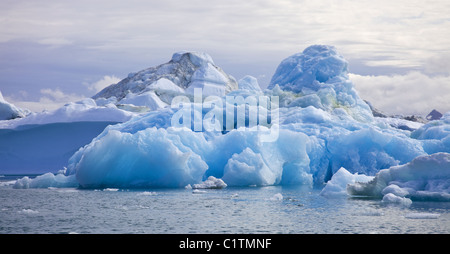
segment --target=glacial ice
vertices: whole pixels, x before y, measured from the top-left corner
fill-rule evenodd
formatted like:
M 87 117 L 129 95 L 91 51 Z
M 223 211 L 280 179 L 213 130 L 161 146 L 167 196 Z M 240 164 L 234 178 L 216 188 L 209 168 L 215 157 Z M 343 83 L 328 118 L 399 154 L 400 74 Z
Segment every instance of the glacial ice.
M 328 197 L 348 196 L 347 189 L 347 184 L 354 184 L 355 182 L 362 183 L 368 182 L 373 180 L 373 176 L 368 176 L 363 174 L 361 175 L 357 173 L 352 174 L 344 168 L 340 168 L 332 177 L 321 191 L 320 195 Z
M 409 162 L 403 165 L 391 167 L 387 169 L 380 170 L 371 181 L 364 183 L 357 183 L 349 184 L 347 188 L 349 194 L 367 196 L 383 197 L 383 200 L 390 202 L 401 202 L 406 198 L 412 200 L 450 201 L 450 153 L 435 153 L 435 154 L 420 156 Z
M 221 179 L 216 178 L 213 176 L 209 176 L 208 179 L 198 184 L 194 184 L 191 188 L 196 189 L 219 189 L 226 188 L 227 186 L 227 184 Z M 191 185 L 188 185 L 184 187 L 187 188 L 189 187 L 186 187 Z
M 51 187 L 62 188 L 78 187 L 79 185 L 76 179 L 75 175 L 66 176 L 61 173 L 55 174 L 51 173 L 47 173 L 36 177 L 32 179 L 26 176 L 20 179 L 15 182 L 13 187 L 18 189 L 35 188 L 47 188 Z
M 133 117 L 121 123 L 108 126 L 88 144 L 77 150 L 69 160 L 64 176 L 73 179 L 83 188 L 139 188 L 201 186 L 218 179 L 228 186 L 302 185 L 323 187 L 322 196 L 337 196 L 349 194 L 369 194 L 384 198 L 384 202 L 398 202 L 394 200 L 419 199 L 448 200 L 449 191 L 448 174 L 439 174 L 449 168 L 447 162 L 450 150 L 449 126 L 450 113 L 445 114 L 442 119 L 414 127 L 415 131 L 400 129 L 391 124 L 394 120 L 381 120 L 373 116 L 369 105 L 360 98 L 348 77 L 347 61 L 331 46 L 315 45 L 282 61 L 275 74 L 268 89 L 262 91 L 254 77 L 247 76 L 237 82 L 215 65 L 208 54 L 183 52 L 175 53 L 169 63 L 131 74 L 119 83 L 106 88 L 94 97 L 94 103 L 115 107 L 122 102 L 131 103 L 123 105 L 148 106 L 145 96 L 155 94 L 163 104 L 157 104 L 153 111 L 138 114 L 129 112 Z M 415 173 L 420 179 L 403 179 L 403 173 L 394 176 L 387 181 L 382 172 L 400 172 L 402 168 Z M 251 97 L 277 98 L 278 106 L 264 107 L 261 101 L 252 105 Z M 202 88 L 201 103 L 192 100 L 195 88 Z M 416 165 L 427 158 L 431 159 L 420 168 L 432 168 L 428 171 L 415 169 Z M 179 104 L 168 106 L 179 95 L 187 96 Z M 32 181 L 43 181 L 37 178 L 22 186 L 44 186 Z M 386 182 L 383 186 L 371 187 L 379 178 Z M 265 137 L 266 133 L 277 133 L 269 143 Z M 256 112 L 257 126 L 253 120 L 251 112 Z M 434 168 L 436 163 L 442 165 L 444 169 Z M 242 119 L 238 116 L 238 112 L 245 112 Z M 226 108 L 233 109 L 230 113 Z
M 8 102 L 4 99 L 2 94 L 0 90 L 0 121 L 3 120 L 8 120 L 12 119 L 25 117 L 29 112 L 26 110 L 21 109 L 14 105 Z
M 93 99 L 88 98 L 81 101 L 73 103 L 69 103 L 59 109 L 52 111 L 46 111 L 38 113 L 31 113 L 25 117 L 4 121 L 0 121 L 0 172 L 4 174 L 29 173 L 35 173 L 54 172 L 66 166 L 69 158 L 81 147 L 91 142 L 93 138 L 100 134 L 108 125 L 127 121 L 137 114 L 122 110 L 111 104 L 104 106 L 98 106 Z
M 169 105 L 176 94 L 192 93 L 194 88 L 204 88 L 204 95 L 212 95 L 223 96 L 227 93 L 237 89 L 238 85 L 235 79 L 231 76 L 225 73 L 222 69 L 215 65 L 211 57 L 207 53 L 182 51 L 173 54 L 172 59 L 167 63 L 140 71 L 136 73 L 131 73 L 124 79 L 118 83 L 107 87 L 92 97 L 96 100 L 116 97 L 119 101 L 126 97 L 129 93 L 136 95 L 153 90 L 157 92 L 161 100 Z
M 261 89 L 257 80 L 255 77 L 248 75 L 246 75 L 246 76 L 239 80 L 238 83 L 238 88 L 242 90 L 247 90 L 257 92 L 261 92 Z
M 58 109 L 51 111 L 45 111 L 37 113 L 30 113 L 27 117 L 14 119 L 7 121 L 0 121 L 0 129 L 15 129 L 22 126 L 31 125 L 40 125 L 56 123 L 88 122 L 125 122 L 132 118 L 135 114 L 128 111 L 124 111 L 119 109 L 113 104 L 110 103 L 105 105 L 97 105 L 96 101 L 90 98 L 87 98 L 77 102 L 71 102 Z
M 445 152 L 450 153 L 450 112 L 445 113 L 441 119 L 429 122 L 418 129 L 411 133 L 411 137 L 415 139 L 421 140 L 425 152 L 429 154 L 440 152 Z

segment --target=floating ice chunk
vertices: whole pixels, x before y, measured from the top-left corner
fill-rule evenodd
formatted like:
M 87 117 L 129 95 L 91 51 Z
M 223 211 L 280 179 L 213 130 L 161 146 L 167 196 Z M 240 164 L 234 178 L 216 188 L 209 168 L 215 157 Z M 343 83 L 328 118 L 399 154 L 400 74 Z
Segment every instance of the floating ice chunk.
M 50 187 L 63 188 L 67 188 L 78 187 L 79 185 L 76 179 L 75 175 L 71 175 L 67 176 L 63 174 L 58 174 L 54 175 L 53 173 L 47 173 L 36 177 L 32 179 L 27 176 L 17 180 L 13 186 L 13 188 L 19 189 L 36 188 L 46 188 Z
M 390 184 L 390 185 L 383 189 L 381 193 L 383 195 L 385 195 L 389 193 L 393 194 L 396 196 L 400 197 L 404 197 L 410 194 L 410 193 L 407 189 L 401 188 L 397 185 L 393 184 Z
M 272 172 L 266 164 L 263 159 L 261 155 L 254 152 L 249 148 L 245 148 L 243 152 L 239 154 L 235 154 L 230 158 L 225 166 L 223 179 L 227 182 L 232 183 L 233 186 L 246 186 L 255 185 L 260 186 L 273 185 L 277 179 L 277 175 Z
M 330 181 L 328 181 L 325 187 L 321 191 L 320 195 L 328 197 L 347 196 L 347 185 L 352 184 L 356 182 L 367 182 L 373 179 L 373 177 L 359 174 L 358 173 L 352 174 L 344 168 L 342 166 L 332 177 Z
M 193 184 L 192 188 L 195 189 L 219 189 L 226 188 L 227 186 L 227 184 L 221 179 L 216 178 L 213 176 L 209 176 L 207 180 L 206 180 L 201 183 L 197 184 Z
M 283 195 L 281 193 L 277 193 L 273 195 L 269 200 L 274 201 L 279 201 L 283 200 Z
M 438 219 L 440 215 L 441 214 L 433 213 L 407 213 L 409 214 L 405 214 L 404 217 L 410 219 Z
M 380 197 L 384 195 L 383 200 L 392 201 L 403 200 L 403 197 L 407 197 L 412 200 L 445 201 L 450 201 L 450 153 L 437 153 L 430 155 L 420 156 L 405 165 L 397 166 L 382 170 L 376 174 L 375 178 L 371 181 L 366 183 L 356 183 L 348 186 L 348 192 L 352 195 L 379 196 Z
M 411 199 L 404 197 L 396 196 L 396 195 L 392 193 L 387 193 L 389 194 L 384 195 L 381 202 L 385 204 L 394 204 L 406 207 L 409 207 L 412 203 Z
M 143 191 L 145 192 L 138 193 L 137 196 L 153 196 L 157 195 L 157 192 Z
M 18 213 L 23 214 L 30 215 L 34 215 L 39 213 L 40 212 L 35 210 L 29 209 L 23 209 L 19 211 L 18 212 Z

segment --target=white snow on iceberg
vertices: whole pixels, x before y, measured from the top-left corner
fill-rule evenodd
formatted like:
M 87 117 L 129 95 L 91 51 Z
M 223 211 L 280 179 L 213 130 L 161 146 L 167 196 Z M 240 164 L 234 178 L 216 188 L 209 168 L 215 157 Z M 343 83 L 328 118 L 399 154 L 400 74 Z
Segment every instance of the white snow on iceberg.
M 130 73 L 128 77 L 116 84 L 107 87 L 92 97 L 96 100 L 104 98 L 108 98 L 115 97 L 119 103 L 129 94 L 136 96 L 149 91 L 154 91 L 164 103 L 170 104 L 173 97 L 179 94 L 192 93 L 194 88 L 202 88 L 205 95 L 212 95 L 223 96 L 229 92 L 237 89 L 238 85 L 235 79 L 231 76 L 227 74 L 219 67 L 215 65 L 211 57 L 207 53 L 182 51 L 173 54 L 172 59 L 167 63 L 140 71 L 136 73 Z
M 2 94 L 0 90 L 0 121 L 3 120 L 8 120 L 12 119 L 25 117 L 29 112 L 26 110 L 21 109 L 14 105 L 8 102 L 4 99 Z

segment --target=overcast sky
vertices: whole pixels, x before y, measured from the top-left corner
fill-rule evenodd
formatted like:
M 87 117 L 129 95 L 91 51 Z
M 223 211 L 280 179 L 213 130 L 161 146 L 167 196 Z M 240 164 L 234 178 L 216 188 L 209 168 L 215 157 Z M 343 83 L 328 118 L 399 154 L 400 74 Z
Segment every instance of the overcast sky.
M 285 58 L 313 44 L 323 44 L 334 45 L 349 62 L 350 76 L 361 97 L 387 113 L 414 114 L 426 114 L 434 108 L 442 112 L 450 111 L 450 15 L 450 1 L 422 1 L 402 0 L 352 1 L 340 0 L 312 1 L 286 0 L 282 1 L 192 0 L 137 1 L 93 0 L 62 1 L 38 0 L 1 0 L 0 5 L 0 90 L 6 99 L 18 105 L 36 111 L 56 108 L 68 102 L 91 96 L 107 85 L 118 82 L 128 74 L 169 61 L 173 53 L 182 50 L 206 51 L 224 71 L 239 79 L 248 74 L 257 77 L 261 86 L 266 87 L 279 63 Z

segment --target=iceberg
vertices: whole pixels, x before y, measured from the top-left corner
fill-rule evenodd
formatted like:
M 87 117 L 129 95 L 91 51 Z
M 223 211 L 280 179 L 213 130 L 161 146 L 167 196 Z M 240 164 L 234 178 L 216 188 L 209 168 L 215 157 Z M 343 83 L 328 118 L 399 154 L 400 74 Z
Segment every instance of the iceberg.
M 45 111 L 37 113 L 31 113 L 25 117 L 6 121 L 0 121 L 0 129 L 15 129 L 23 127 L 21 126 L 40 125 L 58 123 L 87 122 L 124 122 L 129 120 L 136 115 L 130 112 L 118 109 L 115 105 L 110 103 L 105 105 L 97 105 L 96 101 L 90 98 L 85 99 L 77 102 L 72 102 L 68 103 L 62 107 L 52 111 Z
M 191 188 L 196 189 L 219 189 L 226 188 L 227 186 L 227 184 L 221 179 L 216 178 L 212 176 L 211 175 L 208 179 L 203 182 L 198 184 L 194 184 Z M 184 187 L 188 189 L 190 188 L 188 187 Z M 188 186 L 190 186 L 189 184 Z
M 419 140 L 423 143 L 423 147 L 425 151 L 429 154 L 440 152 L 445 152 L 450 153 L 450 112 L 447 112 L 438 120 L 431 121 L 416 130 L 411 133 L 411 137 Z
M 182 188 L 186 186 L 211 187 L 223 186 L 221 182 L 229 186 L 300 185 L 323 188 L 322 194 L 330 196 L 347 195 L 348 185 L 369 191 L 371 184 L 386 170 L 411 166 L 415 162 L 428 158 L 444 159 L 449 148 L 448 135 L 449 117 L 448 113 L 439 120 L 418 126 L 414 131 L 393 127 L 389 122 L 377 120 L 368 104 L 360 98 L 348 76 L 347 62 L 333 46 L 314 45 L 280 62 L 268 88 L 262 91 L 255 77 L 246 76 L 237 82 L 215 65 L 211 57 L 204 53 L 183 52 L 175 53 L 169 63 L 131 74 L 120 82 L 104 89 L 92 99 L 91 103 L 120 110 L 119 105 L 126 105 L 132 111 L 146 106 L 148 110 L 138 112 L 120 111 L 132 116 L 127 120 L 108 126 L 89 142 L 74 152 L 68 161 L 64 176 L 76 180 L 80 188 L 148 188 L 163 187 Z M 412 197 L 411 192 L 406 193 L 416 180 L 405 180 L 398 179 L 388 181 L 375 195 L 393 203 L 396 197 L 408 199 Z M 428 187 L 415 189 L 413 197 L 433 197 L 437 200 L 446 200 L 446 175 L 434 175 Z M 22 186 L 42 186 L 35 183 Z M 422 167 L 433 167 L 432 163 Z
M 373 176 L 367 176 L 363 174 L 361 175 L 357 173 L 353 174 L 349 172 L 344 168 L 340 168 L 332 177 L 326 184 L 324 188 L 321 190 L 320 195 L 328 197 L 340 197 L 338 196 L 346 197 L 350 195 L 347 192 L 347 187 L 349 184 L 353 184 L 357 182 L 360 183 L 365 183 L 373 180 Z
M 104 106 L 98 106 L 93 99 L 88 98 L 81 101 L 67 104 L 59 109 L 52 111 L 46 111 L 38 113 L 30 113 L 26 117 L 10 120 L 0 121 L 0 170 L 1 174 L 36 173 L 55 172 L 66 166 L 69 159 L 79 148 L 89 143 L 104 130 L 106 126 L 129 120 L 137 114 L 122 110 L 111 104 Z
M 32 179 L 28 177 L 24 177 L 18 180 L 14 183 L 13 188 L 19 189 L 36 188 L 65 188 L 78 187 L 79 185 L 74 175 L 70 176 L 66 176 L 61 173 L 55 174 L 51 173 L 47 173 L 36 177 Z
M 26 110 L 21 109 L 14 105 L 6 101 L 0 90 L 0 121 L 3 120 L 8 120 L 12 119 L 25 117 L 29 112 Z
M 399 166 L 395 166 L 379 171 L 371 181 L 364 183 L 356 183 L 348 185 L 347 190 L 350 195 L 358 195 L 365 196 L 382 197 L 384 202 L 403 202 L 407 199 L 411 200 L 428 201 L 450 201 L 450 153 L 437 153 L 435 154 L 420 156 L 408 163 Z

